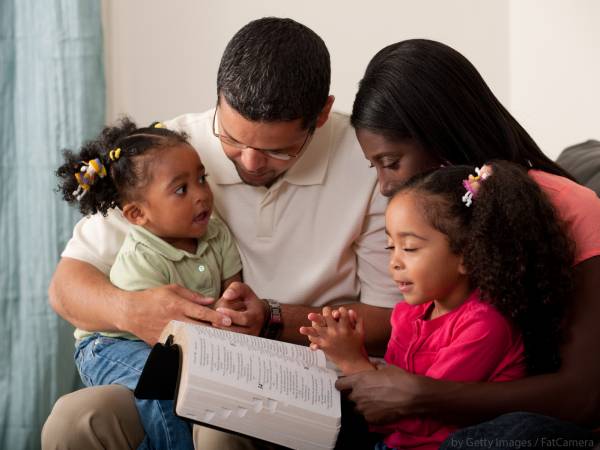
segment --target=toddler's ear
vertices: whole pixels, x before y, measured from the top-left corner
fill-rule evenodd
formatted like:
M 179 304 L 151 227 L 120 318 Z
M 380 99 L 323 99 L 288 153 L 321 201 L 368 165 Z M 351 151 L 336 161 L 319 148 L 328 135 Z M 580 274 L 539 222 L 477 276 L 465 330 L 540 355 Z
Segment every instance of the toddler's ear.
M 147 217 L 145 214 L 143 209 L 137 203 L 133 202 L 132 203 L 128 203 L 123 207 L 122 211 L 125 218 L 132 224 L 141 226 L 145 225 L 147 221 Z

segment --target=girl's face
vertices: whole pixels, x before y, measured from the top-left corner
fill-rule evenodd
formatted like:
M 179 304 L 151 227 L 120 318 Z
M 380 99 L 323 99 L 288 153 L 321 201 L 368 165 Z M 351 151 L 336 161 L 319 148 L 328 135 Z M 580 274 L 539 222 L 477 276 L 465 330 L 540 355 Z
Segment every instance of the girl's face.
M 462 261 L 462 256 L 453 254 L 450 249 L 447 236 L 431 226 L 422 213 L 417 203 L 419 197 L 409 191 L 396 195 L 389 204 L 386 211 L 386 231 L 390 253 L 389 269 L 393 278 L 404 297 L 405 301 L 412 305 L 422 304 L 432 300 L 437 300 L 437 306 L 443 311 L 449 311 L 460 305 L 470 293 L 468 279 Z
M 213 199 L 211 191 L 206 181 L 205 169 L 196 151 L 190 146 L 184 144 L 160 151 L 156 156 L 152 155 L 154 159 L 150 164 L 151 180 L 142 193 L 142 200 L 138 203 L 142 216 L 142 223 L 136 222 L 171 244 L 179 239 L 199 238 L 205 234 L 212 211 Z
M 396 189 L 413 176 L 424 171 L 440 166 L 441 162 L 431 156 L 411 139 L 394 141 L 365 129 L 357 129 L 356 134 L 364 154 L 367 159 L 376 170 L 382 195 L 390 197 Z

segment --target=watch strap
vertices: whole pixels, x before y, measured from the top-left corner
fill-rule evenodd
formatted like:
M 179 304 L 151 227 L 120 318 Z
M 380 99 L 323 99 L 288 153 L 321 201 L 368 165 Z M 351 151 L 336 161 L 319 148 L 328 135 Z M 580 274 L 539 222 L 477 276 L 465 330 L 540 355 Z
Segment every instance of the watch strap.
M 260 335 L 263 337 L 270 339 L 278 339 L 281 335 L 283 327 L 281 304 L 275 300 L 265 299 L 263 300 L 268 306 L 268 310 L 266 314 L 264 323 Z

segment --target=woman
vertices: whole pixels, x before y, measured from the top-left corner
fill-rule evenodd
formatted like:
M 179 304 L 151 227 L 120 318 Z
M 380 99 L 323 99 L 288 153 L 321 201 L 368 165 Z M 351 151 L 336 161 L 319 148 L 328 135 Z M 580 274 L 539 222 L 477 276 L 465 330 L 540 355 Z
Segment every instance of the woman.
M 369 64 L 355 99 L 351 120 L 365 155 L 377 171 L 382 194 L 390 196 L 398 186 L 415 174 L 439 165 L 468 164 L 480 166 L 491 159 L 504 159 L 542 172 L 542 176 L 531 176 L 547 194 L 562 218 L 567 222 L 571 236 L 576 241 L 575 288 L 570 302 L 572 308 L 567 327 L 569 337 L 561 352 L 562 364 L 559 372 L 530 377 L 509 383 L 453 383 L 409 374 L 394 366 L 346 377 L 338 382 L 338 388 L 351 391 L 350 398 L 369 423 L 379 424 L 394 421 L 404 416 L 423 414 L 465 424 L 474 424 L 496 417 L 491 421 L 454 433 L 441 448 L 477 447 L 506 448 L 508 440 L 523 439 L 522 445 L 552 446 L 550 439 L 594 439 L 586 428 L 600 424 L 600 358 L 595 357 L 597 344 L 600 340 L 600 302 L 597 297 L 600 290 L 600 201 L 593 192 L 574 183 L 571 176 L 543 154 L 534 141 L 499 102 L 471 63 L 459 53 L 444 44 L 427 40 L 409 40 L 388 46 L 379 52 Z

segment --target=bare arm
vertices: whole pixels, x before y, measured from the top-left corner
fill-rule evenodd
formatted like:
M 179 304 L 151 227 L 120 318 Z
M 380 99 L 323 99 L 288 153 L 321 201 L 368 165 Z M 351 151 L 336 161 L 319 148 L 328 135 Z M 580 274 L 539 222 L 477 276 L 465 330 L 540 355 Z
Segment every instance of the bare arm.
M 263 326 L 266 315 L 265 302 L 259 300 L 255 293 L 246 284 L 237 282 L 231 284 L 219 301 L 217 310 L 226 314 L 232 319 L 233 326 L 223 328 L 248 334 L 258 335 Z M 364 325 L 366 332 L 366 346 L 369 353 L 376 355 L 383 354 L 391 331 L 390 320 L 391 309 L 372 306 L 360 303 L 347 303 L 347 307 L 351 308 L 364 318 Z M 307 338 L 299 333 L 300 326 L 310 326 L 311 322 L 307 318 L 309 313 L 320 313 L 322 308 L 282 304 L 282 314 L 283 328 L 280 340 L 304 345 L 308 344 Z M 245 309 L 241 312 L 237 306 L 240 301 L 245 303 Z
M 207 299 L 180 286 L 171 285 L 135 292 L 124 291 L 113 286 L 105 275 L 90 264 L 71 258 L 62 258 L 58 265 L 49 287 L 50 304 L 57 313 L 76 327 L 91 331 L 128 331 L 150 344 L 155 343 L 165 325 L 171 320 L 220 322 L 224 319 L 222 315 L 202 305 L 211 303 L 213 299 Z
M 558 373 L 536 376 L 505 383 L 455 383 L 409 374 L 396 367 L 389 367 L 375 371 L 353 375 L 339 380 L 337 385 L 340 390 L 351 390 L 350 399 L 355 401 L 360 412 L 372 423 L 388 423 L 407 415 L 422 414 L 443 418 L 462 418 L 466 423 L 481 421 L 510 411 L 532 411 L 591 426 L 597 426 L 600 422 L 600 360 L 597 349 L 600 338 L 600 256 L 581 262 L 576 268 L 575 284 L 577 288 L 573 298 L 574 311 L 570 320 L 568 341 L 562 350 L 562 367 Z

